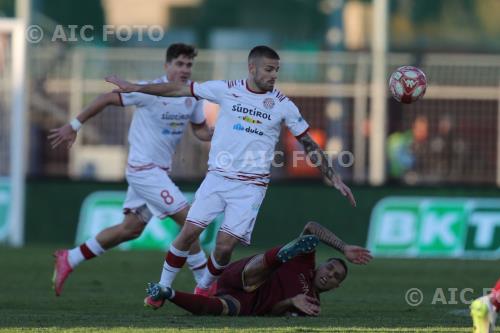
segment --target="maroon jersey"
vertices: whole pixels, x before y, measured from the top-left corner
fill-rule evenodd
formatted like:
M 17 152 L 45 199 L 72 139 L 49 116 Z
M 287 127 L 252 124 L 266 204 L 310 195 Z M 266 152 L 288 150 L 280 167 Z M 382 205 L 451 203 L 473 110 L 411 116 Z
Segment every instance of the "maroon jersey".
M 304 294 L 319 299 L 319 295 L 314 292 L 313 282 L 315 267 L 315 254 L 313 253 L 297 256 L 290 261 L 282 265 L 274 272 L 271 275 L 264 284 L 252 292 L 247 292 L 243 290 L 242 279 L 242 273 L 245 266 L 252 257 L 243 259 L 236 262 L 227 267 L 218 281 L 217 296 L 229 295 L 238 300 L 240 304 L 240 308 L 239 315 L 263 315 L 270 314 L 272 309 L 277 303 L 300 294 Z

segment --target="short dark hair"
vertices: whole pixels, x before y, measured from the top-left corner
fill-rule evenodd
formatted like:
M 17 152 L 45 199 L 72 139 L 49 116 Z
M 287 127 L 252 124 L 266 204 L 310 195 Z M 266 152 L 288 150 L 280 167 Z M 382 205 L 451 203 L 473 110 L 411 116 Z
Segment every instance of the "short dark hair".
M 195 47 L 187 44 L 181 43 L 174 43 L 169 46 L 166 52 L 166 62 L 170 62 L 181 55 L 184 55 L 189 58 L 195 58 L 197 55 L 197 51 Z
M 271 59 L 281 60 L 277 52 L 268 46 L 262 45 L 252 48 L 248 56 L 248 62 L 252 59 L 264 57 Z
M 345 271 L 345 274 L 343 280 L 347 277 L 348 273 L 348 267 L 346 262 L 342 258 L 336 257 L 332 257 L 328 259 L 327 262 L 334 260 L 340 263 L 343 267 Z

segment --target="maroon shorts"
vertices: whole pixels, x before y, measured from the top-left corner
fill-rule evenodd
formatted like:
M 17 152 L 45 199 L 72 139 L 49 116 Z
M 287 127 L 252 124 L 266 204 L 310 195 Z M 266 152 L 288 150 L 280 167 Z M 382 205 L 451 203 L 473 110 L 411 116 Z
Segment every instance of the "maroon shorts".
M 216 296 L 223 298 L 227 301 L 234 302 L 238 310 L 236 315 L 251 315 L 257 296 L 256 292 L 245 292 L 243 284 L 243 272 L 246 265 L 254 256 L 250 257 L 247 257 L 230 264 L 223 272 L 217 282 L 217 289 Z

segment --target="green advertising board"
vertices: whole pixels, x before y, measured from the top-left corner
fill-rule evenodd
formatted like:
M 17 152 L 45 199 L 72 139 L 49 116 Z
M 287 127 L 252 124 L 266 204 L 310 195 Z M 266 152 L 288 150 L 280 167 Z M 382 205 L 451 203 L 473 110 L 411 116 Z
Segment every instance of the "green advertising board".
M 483 258 L 496 259 L 500 258 L 500 199 L 470 198 L 418 197 L 387 197 L 378 202 L 374 208 L 371 215 L 367 246 L 375 256 L 386 257 L 441 257 L 464 258 Z
M 8 178 L 0 178 L 0 242 L 4 242 L 7 238 L 9 233 L 9 218 L 10 196 L 10 183 Z
M 104 229 L 119 223 L 123 220 L 123 203 L 125 200 L 126 192 L 118 191 L 100 191 L 92 193 L 86 197 L 82 204 L 77 231 L 76 240 L 77 245 L 82 243 L 94 236 Z M 118 248 L 124 250 L 145 249 L 166 251 L 180 230 L 179 226 L 171 219 L 167 218 L 163 220 L 153 217 L 149 222 L 141 236 L 137 239 L 120 244 Z M 214 246 L 217 231 L 222 221 L 222 215 L 219 215 L 204 231 L 200 236 L 200 241 L 201 245 L 205 250 L 210 251 Z M 194 197 L 194 193 L 183 193 L 190 203 Z

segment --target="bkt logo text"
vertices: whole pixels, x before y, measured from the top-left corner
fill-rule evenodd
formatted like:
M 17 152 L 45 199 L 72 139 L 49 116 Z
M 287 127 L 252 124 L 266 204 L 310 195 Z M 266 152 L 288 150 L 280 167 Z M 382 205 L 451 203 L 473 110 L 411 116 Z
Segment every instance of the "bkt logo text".
M 426 198 L 404 197 L 391 197 L 381 200 L 375 207 L 371 217 L 368 241 L 368 246 L 376 255 L 387 256 L 409 256 L 413 257 L 424 256 L 459 257 L 500 257 L 500 199 L 460 198 Z

